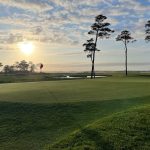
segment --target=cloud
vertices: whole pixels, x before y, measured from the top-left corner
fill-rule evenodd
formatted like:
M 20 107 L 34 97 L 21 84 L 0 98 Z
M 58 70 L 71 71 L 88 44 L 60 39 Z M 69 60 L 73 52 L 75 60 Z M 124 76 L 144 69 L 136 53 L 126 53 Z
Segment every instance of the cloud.
M 116 34 L 125 28 L 131 30 L 134 34 L 135 38 L 142 38 L 144 34 L 144 23 L 148 18 L 150 10 L 150 7 L 141 3 L 137 0 L 119 0 L 115 1 L 111 0 L 79 0 L 53 0 L 55 1 L 49 0 L 0 0 L 0 5 L 4 7 L 8 7 L 9 10 L 12 15 L 5 15 L 0 18 L 0 25 L 4 26 L 7 25 L 9 26 L 9 30 L 6 31 L 7 35 L 11 37 L 11 39 L 6 39 L 6 41 L 15 42 L 16 34 L 21 33 L 23 37 L 27 39 L 50 43 L 54 43 L 65 44 L 63 43 L 79 44 L 87 38 L 87 33 L 90 28 L 91 24 L 94 23 L 94 17 L 99 14 L 103 14 L 109 17 L 107 21 L 111 23 L 116 32 Z M 13 32 L 15 28 L 21 31 L 19 32 Z M 18 9 L 23 9 L 25 11 L 18 11 Z M 13 7 L 17 9 L 9 9 Z
M 52 6 L 47 3 L 49 2 L 38 0 L 0 0 L 0 4 L 11 7 L 14 7 L 26 10 L 35 11 L 42 11 L 51 10 L 53 7 Z
M 24 39 L 23 38 L 22 34 L 8 34 L 10 35 L 1 36 L 0 39 L 0 43 L 9 44 L 18 43 L 16 42 L 20 42 Z
M 24 18 L 20 19 L 22 18 L 12 17 L 1 17 L 0 20 L 0 24 L 3 25 L 17 26 L 21 28 L 22 27 L 31 27 L 33 23 L 29 22 L 32 21 L 26 18 Z
M 65 52 L 63 53 L 52 53 L 48 55 L 52 56 L 56 56 L 54 55 L 59 56 L 69 56 L 80 55 L 84 53 L 82 52 Z
M 46 36 L 44 34 L 43 38 L 41 35 L 40 39 L 40 42 L 46 42 L 47 44 L 47 42 L 51 43 L 64 44 L 70 45 L 74 45 L 78 44 L 78 41 L 77 41 L 66 36 L 65 33 L 61 32 L 52 32 L 54 33 Z
M 37 26 L 32 28 L 34 29 L 32 31 L 34 35 L 40 35 L 38 34 L 42 33 L 43 29 L 41 26 Z

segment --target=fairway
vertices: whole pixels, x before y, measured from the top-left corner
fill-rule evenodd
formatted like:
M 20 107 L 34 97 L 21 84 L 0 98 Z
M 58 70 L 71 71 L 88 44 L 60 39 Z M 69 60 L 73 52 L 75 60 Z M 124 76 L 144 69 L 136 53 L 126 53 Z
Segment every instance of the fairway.
M 118 112 L 126 111 L 126 110 L 145 105 L 145 106 L 150 104 L 150 78 L 146 77 L 106 77 L 108 78 L 103 78 L 91 80 L 86 79 L 80 80 L 72 80 L 50 81 L 34 82 L 16 83 L 0 84 L 0 150 L 27 150 L 31 149 L 34 150 L 38 150 L 47 149 L 51 145 L 66 138 L 75 131 L 83 129 L 86 126 L 111 115 Z

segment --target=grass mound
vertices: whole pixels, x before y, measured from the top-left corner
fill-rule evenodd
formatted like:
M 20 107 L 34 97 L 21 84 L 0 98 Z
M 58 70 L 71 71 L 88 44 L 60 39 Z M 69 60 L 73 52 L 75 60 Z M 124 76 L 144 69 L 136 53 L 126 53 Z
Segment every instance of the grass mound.
M 108 116 L 113 113 L 122 111 L 137 106 L 145 104 L 149 104 L 150 97 L 140 97 L 135 99 L 119 100 L 109 100 L 93 102 L 85 102 L 69 103 L 47 104 L 40 104 L 20 103 L 0 102 L 0 150 L 11 150 L 9 149 L 18 150 L 40 150 L 47 145 L 52 144 L 59 140 L 64 138 L 74 131 L 80 129 L 84 127 L 88 124 L 90 124 L 98 119 L 104 118 L 104 117 Z
M 69 136 L 65 139 L 55 144 L 48 148 L 50 150 L 103 150 L 149 150 L 150 146 L 150 105 L 145 106 L 132 109 L 131 110 L 119 113 L 98 121 L 94 123 L 79 131 L 74 132 L 73 134 Z

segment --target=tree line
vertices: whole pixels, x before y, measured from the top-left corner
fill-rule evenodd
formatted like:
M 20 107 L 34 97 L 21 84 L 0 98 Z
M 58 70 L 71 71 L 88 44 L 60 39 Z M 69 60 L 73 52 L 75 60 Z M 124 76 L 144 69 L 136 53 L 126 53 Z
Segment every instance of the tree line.
M 97 45 L 98 39 L 104 39 L 104 38 L 108 39 L 112 33 L 116 32 L 115 31 L 109 28 L 110 24 L 110 23 L 104 21 L 108 18 L 107 17 L 103 15 L 99 15 L 95 17 L 95 22 L 92 24 L 91 29 L 88 33 L 89 34 L 95 36 L 95 39 L 91 38 L 85 43 L 82 45 L 85 47 L 84 51 L 87 52 L 87 57 L 90 58 L 92 64 L 91 75 L 91 79 L 94 78 L 95 78 L 95 55 L 96 51 L 100 51 L 101 50 L 97 49 Z M 124 30 L 116 37 L 116 41 L 122 41 L 124 45 L 125 53 L 125 72 L 126 76 L 128 75 L 127 60 L 128 44 L 136 41 L 132 36 L 129 30 Z M 150 42 L 150 21 L 149 19 L 145 25 L 145 40 L 146 42 Z
M 43 68 L 43 64 L 34 64 L 34 63 L 30 61 L 28 62 L 24 60 L 17 62 L 14 63 L 16 64 L 10 65 L 5 65 L 4 67 L 2 63 L 0 63 L 0 67 L 3 67 L 2 72 L 7 73 L 5 74 L 10 73 L 34 73 L 38 66 L 40 69 L 40 73 L 42 68 Z

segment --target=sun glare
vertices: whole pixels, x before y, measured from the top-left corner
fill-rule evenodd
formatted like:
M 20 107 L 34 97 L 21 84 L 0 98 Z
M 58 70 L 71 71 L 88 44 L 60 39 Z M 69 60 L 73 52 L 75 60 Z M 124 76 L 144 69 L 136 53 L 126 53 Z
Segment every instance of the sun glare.
M 21 51 L 22 52 L 27 55 L 31 55 L 32 54 L 34 50 L 34 46 L 32 42 L 22 42 L 20 43 L 19 44 L 19 48 Z

